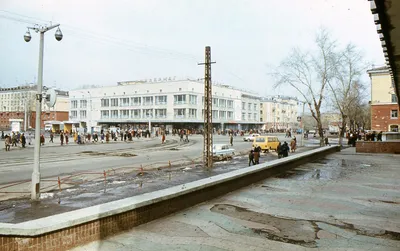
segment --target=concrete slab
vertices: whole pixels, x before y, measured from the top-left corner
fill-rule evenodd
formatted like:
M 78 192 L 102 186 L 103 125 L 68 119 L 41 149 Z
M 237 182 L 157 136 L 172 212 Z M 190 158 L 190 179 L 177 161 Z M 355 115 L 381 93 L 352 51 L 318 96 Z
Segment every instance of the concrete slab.
M 294 170 L 202 204 L 168 217 L 138 227 L 126 233 L 74 249 L 75 250 L 105 250 L 103 246 L 116 251 L 122 245 L 140 250 L 184 250 L 347 250 L 379 250 L 396 251 L 400 250 L 400 190 L 398 189 L 400 177 L 400 155 L 365 155 L 355 153 L 355 148 L 348 148 L 343 151 L 301 166 Z M 113 242 L 116 246 L 105 246 Z

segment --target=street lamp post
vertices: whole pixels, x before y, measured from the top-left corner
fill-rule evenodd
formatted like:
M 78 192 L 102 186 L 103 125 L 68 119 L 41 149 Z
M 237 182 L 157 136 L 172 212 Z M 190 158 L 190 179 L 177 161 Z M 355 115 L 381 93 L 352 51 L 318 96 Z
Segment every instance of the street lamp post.
M 28 27 L 28 31 L 24 34 L 24 40 L 28 43 L 31 39 L 31 35 L 29 30 L 33 30 L 37 33 L 40 33 L 39 57 L 38 70 L 37 94 L 36 95 L 36 110 L 35 131 L 34 160 L 34 164 L 32 176 L 31 193 L 31 200 L 40 200 L 40 143 L 41 121 L 41 112 L 43 96 L 43 65 L 44 43 L 44 33 L 54 28 L 59 27 L 59 23 L 55 25 L 48 26 L 40 26 L 36 25 L 33 27 Z M 57 41 L 61 40 L 63 36 L 60 29 L 58 28 L 55 34 L 55 37 Z

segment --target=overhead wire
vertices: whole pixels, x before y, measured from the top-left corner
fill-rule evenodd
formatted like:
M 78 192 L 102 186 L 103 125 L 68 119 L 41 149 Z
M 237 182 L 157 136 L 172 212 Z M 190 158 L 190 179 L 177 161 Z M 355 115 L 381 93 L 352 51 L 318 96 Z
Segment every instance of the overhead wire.
M 120 47 L 133 52 L 148 55 L 154 55 L 161 56 L 165 58 L 184 59 L 197 64 L 199 58 L 192 54 L 185 53 L 169 49 L 152 46 L 134 41 L 130 40 L 122 39 L 105 34 L 95 32 L 87 30 L 67 24 L 63 24 L 63 29 L 69 31 L 69 34 L 74 35 L 77 37 L 83 37 L 88 39 L 94 42 L 102 44 L 109 44 Z M 0 12 L 9 14 L 8 16 L 3 14 L 0 14 L 0 18 L 6 19 L 23 23 L 30 24 L 35 23 L 42 24 L 47 23 L 51 23 L 51 21 L 47 21 L 39 18 L 28 16 L 5 10 L 0 10 Z M 227 68 L 226 64 L 221 63 L 223 67 L 228 74 L 244 83 L 247 83 L 244 79 L 240 77 L 236 74 L 229 70 Z M 13 17 L 9 15 L 14 15 L 19 17 Z

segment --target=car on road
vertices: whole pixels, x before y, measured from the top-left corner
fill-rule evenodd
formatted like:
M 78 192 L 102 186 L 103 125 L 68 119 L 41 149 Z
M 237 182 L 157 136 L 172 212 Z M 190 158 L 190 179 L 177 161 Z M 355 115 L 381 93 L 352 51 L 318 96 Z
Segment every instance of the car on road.
M 214 156 L 225 157 L 230 157 L 234 155 L 235 153 L 235 149 L 231 148 L 230 145 L 226 144 L 214 144 L 213 147 L 212 151 Z
M 260 134 L 250 134 L 242 139 L 245 141 L 248 141 L 253 142 L 256 137 L 260 136 Z

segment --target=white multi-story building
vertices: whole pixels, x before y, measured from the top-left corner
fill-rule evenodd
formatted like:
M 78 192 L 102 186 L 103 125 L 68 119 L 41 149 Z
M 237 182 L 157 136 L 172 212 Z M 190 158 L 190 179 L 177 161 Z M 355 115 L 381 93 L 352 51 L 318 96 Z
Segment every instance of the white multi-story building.
M 134 128 L 140 127 L 147 128 L 150 121 L 152 127 L 163 127 L 169 129 L 174 128 L 178 129 L 183 128 L 202 129 L 204 120 L 204 82 L 196 80 L 166 80 L 158 82 L 135 81 L 121 82 L 114 86 L 84 89 L 70 91 L 70 121 L 75 124 L 79 124 L 91 131 L 97 126 L 107 127 Z M 263 125 L 260 121 L 260 103 L 261 97 L 253 93 L 236 89 L 226 85 L 212 85 L 212 115 L 215 130 L 226 129 L 239 129 L 243 130 L 259 128 Z
M 272 129 L 279 130 L 292 128 L 293 130 L 298 124 L 297 120 L 298 114 L 298 99 L 294 97 L 291 97 L 279 95 L 261 99 L 261 107 L 260 116 L 262 121 L 264 125 L 264 129 Z

